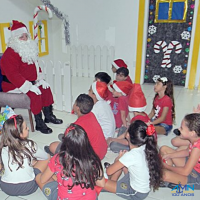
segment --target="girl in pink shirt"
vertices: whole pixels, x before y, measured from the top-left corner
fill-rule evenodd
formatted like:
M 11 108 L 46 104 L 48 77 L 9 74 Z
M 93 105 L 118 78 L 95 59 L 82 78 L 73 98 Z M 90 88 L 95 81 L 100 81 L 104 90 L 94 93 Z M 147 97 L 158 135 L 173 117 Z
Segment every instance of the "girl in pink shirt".
M 80 200 L 78 199 L 87 200 L 96 200 L 97 194 L 95 188 L 96 185 L 102 187 L 104 186 L 105 181 L 103 177 L 103 171 L 100 159 L 94 151 L 89 141 L 88 137 L 86 133 L 82 127 L 76 124 L 71 124 L 68 128 L 68 133 L 64 138 L 60 150 L 60 152 L 52 157 L 46 170 L 41 174 L 39 174 L 36 180 L 39 186 L 42 190 L 44 194 L 49 200 L 53 199 L 62 200 L 67 199 Z
M 162 146 L 160 150 L 160 153 L 162 157 L 163 163 L 164 169 L 165 167 L 163 178 L 163 180 L 167 182 L 166 185 L 167 186 L 171 188 L 174 188 L 177 184 L 181 183 L 183 185 L 187 184 L 192 186 L 193 187 L 194 185 L 194 189 L 200 189 L 200 114 L 196 113 L 192 113 L 194 114 L 190 114 L 186 115 L 182 121 L 181 126 L 179 129 L 181 133 L 181 138 L 185 140 L 187 140 L 191 143 L 187 149 L 177 151 L 167 146 Z M 167 183 L 170 182 L 170 184 Z

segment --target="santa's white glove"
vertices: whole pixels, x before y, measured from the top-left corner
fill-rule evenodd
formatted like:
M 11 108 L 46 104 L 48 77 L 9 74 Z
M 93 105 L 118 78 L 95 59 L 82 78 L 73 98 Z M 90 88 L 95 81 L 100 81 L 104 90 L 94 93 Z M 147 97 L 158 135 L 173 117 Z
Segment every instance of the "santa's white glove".
M 30 89 L 30 91 L 34 92 L 36 95 L 41 95 L 41 91 L 40 90 L 37 86 L 33 85 L 32 85 Z
M 39 80 L 36 84 L 38 86 L 42 86 L 43 89 L 46 89 L 50 87 L 50 86 L 47 82 L 42 79 L 43 80 Z

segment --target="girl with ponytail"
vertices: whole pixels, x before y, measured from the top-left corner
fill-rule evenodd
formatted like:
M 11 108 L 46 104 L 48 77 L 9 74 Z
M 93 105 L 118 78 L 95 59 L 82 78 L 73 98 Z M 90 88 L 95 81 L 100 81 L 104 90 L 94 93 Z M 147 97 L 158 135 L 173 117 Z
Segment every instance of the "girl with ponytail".
M 156 190 L 159 186 L 161 181 L 162 175 L 162 167 L 161 160 L 159 156 L 157 147 L 155 139 L 153 135 L 155 132 L 155 128 L 153 125 L 147 126 L 144 122 L 140 120 L 135 120 L 130 126 L 127 131 L 126 138 L 129 144 L 130 150 L 129 152 L 123 151 L 120 152 L 114 163 L 107 167 L 106 172 L 110 178 L 105 185 L 104 189 L 110 192 L 115 193 L 119 196 L 125 199 L 138 200 L 145 199 L 148 195 L 151 189 Z M 118 179 L 123 171 L 125 175 L 122 179 L 118 180 Z

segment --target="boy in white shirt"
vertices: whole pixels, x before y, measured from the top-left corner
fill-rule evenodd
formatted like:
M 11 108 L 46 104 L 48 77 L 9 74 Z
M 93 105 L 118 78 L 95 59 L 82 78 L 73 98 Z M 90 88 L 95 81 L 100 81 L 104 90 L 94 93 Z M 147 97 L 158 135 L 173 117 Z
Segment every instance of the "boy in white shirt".
M 109 137 L 113 137 L 115 132 L 115 126 L 116 128 L 114 116 L 110 106 L 105 100 L 107 96 L 108 90 L 106 83 L 96 81 L 95 83 L 94 81 L 90 88 L 89 92 L 89 96 L 93 98 L 94 104 L 92 111 L 96 117 L 103 131 L 104 135 L 106 139 Z

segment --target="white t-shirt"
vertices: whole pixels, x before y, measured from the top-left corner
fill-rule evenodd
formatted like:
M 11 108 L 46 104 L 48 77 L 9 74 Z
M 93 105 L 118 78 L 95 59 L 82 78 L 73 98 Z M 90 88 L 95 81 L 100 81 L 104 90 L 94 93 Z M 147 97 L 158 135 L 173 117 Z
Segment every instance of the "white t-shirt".
M 147 164 L 145 153 L 145 146 L 147 145 L 142 145 L 141 147 L 135 148 L 124 154 L 119 160 L 123 165 L 127 167 L 130 175 L 130 184 L 132 188 L 138 192 L 145 193 L 149 192 L 150 191 L 149 182 L 149 177 L 150 179 L 149 173 L 148 162 Z
M 94 105 L 92 111 L 96 117 L 103 131 L 104 135 L 106 139 L 109 137 L 113 137 L 115 132 L 115 126 L 116 128 L 114 116 L 111 108 L 109 104 L 104 100 L 99 100 L 101 101 L 97 101 Z
M 26 158 L 24 159 L 23 168 L 19 168 L 17 171 L 18 165 L 18 164 L 13 162 L 12 164 L 12 156 L 10 155 L 9 167 L 8 165 L 9 155 L 8 151 L 8 147 L 4 147 L 2 148 L 2 152 L 1 154 L 4 167 L 5 170 L 3 175 L 1 179 L 3 182 L 16 184 L 19 183 L 25 183 L 34 180 L 35 176 L 34 172 L 33 167 L 28 164 L 28 159 Z M 38 159 L 36 160 L 44 160 L 48 159 L 48 154 L 38 147 L 36 145 L 36 153 L 33 154 L 34 157 Z M 30 146 L 27 144 L 26 146 L 31 150 Z

